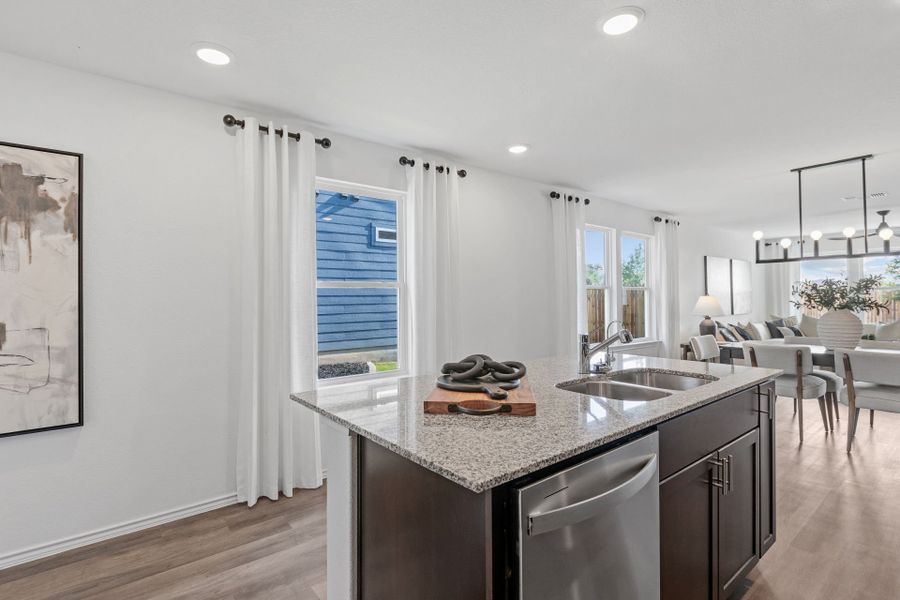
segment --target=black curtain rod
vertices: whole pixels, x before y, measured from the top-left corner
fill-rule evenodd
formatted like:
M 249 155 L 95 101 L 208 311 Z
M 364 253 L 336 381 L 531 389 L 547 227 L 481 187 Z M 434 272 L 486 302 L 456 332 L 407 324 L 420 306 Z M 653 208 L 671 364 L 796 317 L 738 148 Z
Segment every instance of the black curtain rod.
M 404 166 L 415 166 L 415 159 L 411 159 L 405 156 L 400 156 L 399 163 Z M 442 165 L 436 166 L 436 171 L 439 173 L 449 172 L 449 168 Z M 464 178 L 467 176 L 467 171 L 463 169 L 458 169 L 457 173 L 459 177 Z M 430 163 L 426 162 L 423 165 L 425 170 L 430 170 Z
M 237 119 L 232 114 L 226 114 L 223 118 L 224 124 L 229 127 L 238 126 L 243 129 L 245 126 L 245 120 Z M 326 149 L 331 147 L 332 143 L 330 139 L 326 137 L 327 138 L 316 138 L 315 143 L 320 145 Z M 293 133 L 287 132 L 286 136 L 299 142 L 301 137 L 300 133 Z M 269 134 L 269 126 L 259 125 L 258 130 Z M 284 130 L 279 128 L 274 130 L 275 134 L 282 136 L 285 134 Z
M 678 226 L 680 226 L 680 221 L 678 221 L 674 219 L 664 218 L 659 216 L 655 216 L 653 220 L 655 221 L 653 222 L 662 222 L 664 219 L 666 223 L 673 222 Z
M 566 196 L 562 196 L 559 192 L 551 191 L 550 194 L 550 199 L 558 199 L 564 197 L 568 202 L 572 202 L 573 200 L 577 203 L 581 202 L 581 198 L 571 195 Z M 584 201 L 585 205 L 590 205 L 590 199 L 585 196 Z

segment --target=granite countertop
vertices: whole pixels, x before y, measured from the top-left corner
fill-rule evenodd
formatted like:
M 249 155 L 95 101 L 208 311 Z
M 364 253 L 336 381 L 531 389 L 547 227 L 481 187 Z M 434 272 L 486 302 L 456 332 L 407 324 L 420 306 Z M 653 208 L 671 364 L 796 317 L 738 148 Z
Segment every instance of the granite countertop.
M 620 355 L 613 370 L 656 369 L 715 377 L 716 381 L 654 401 L 621 401 L 580 394 L 556 388 L 557 383 L 580 379 L 576 358 L 552 357 L 527 361 L 527 377 L 536 401 L 538 415 L 529 417 L 503 415 L 483 416 L 424 414 L 423 401 L 435 386 L 436 375 L 388 378 L 328 387 L 291 395 L 292 399 L 316 411 L 329 419 L 474 492 L 481 492 L 588 450 L 605 444 L 779 375 L 779 370 L 628 355 Z

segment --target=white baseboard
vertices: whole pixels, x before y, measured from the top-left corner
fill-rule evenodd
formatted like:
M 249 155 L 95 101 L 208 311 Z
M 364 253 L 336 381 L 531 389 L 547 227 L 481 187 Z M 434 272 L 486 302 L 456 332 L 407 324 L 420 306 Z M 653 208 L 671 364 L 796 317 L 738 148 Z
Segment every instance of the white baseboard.
M 44 544 L 34 546 L 0 556 L 0 570 L 105 540 L 146 529 L 234 504 L 238 502 L 236 492 L 186 506 L 125 522 Z

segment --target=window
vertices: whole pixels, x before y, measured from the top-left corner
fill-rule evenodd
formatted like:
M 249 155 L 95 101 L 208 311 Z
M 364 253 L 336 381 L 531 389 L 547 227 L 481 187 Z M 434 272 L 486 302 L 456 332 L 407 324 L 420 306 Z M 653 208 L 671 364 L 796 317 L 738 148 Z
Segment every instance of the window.
M 631 234 L 622 234 L 620 244 L 621 301 L 621 319 L 626 327 L 636 339 L 646 337 L 649 329 L 648 316 L 649 295 L 647 253 L 648 237 Z
M 596 226 L 587 226 L 584 233 L 586 292 L 587 329 L 591 343 L 601 341 L 604 336 L 606 325 L 609 321 L 608 310 L 612 306 L 610 285 L 611 277 L 611 271 L 609 261 L 610 256 L 609 247 L 613 232 Z
M 821 281 L 827 278 L 843 280 L 847 280 L 853 283 L 863 276 L 880 275 L 884 278 L 882 287 L 876 292 L 880 300 L 888 304 L 888 311 L 870 311 L 859 315 L 864 322 L 869 324 L 891 322 L 900 318 L 900 257 L 874 256 L 870 257 L 849 259 L 845 258 L 835 258 L 800 262 L 799 282 L 806 280 Z M 802 307 L 800 312 L 809 316 L 818 317 L 826 311 L 814 310 Z
M 863 318 L 864 323 L 890 323 L 900 319 L 900 256 L 886 257 L 867 257 L 863 259 L 863 275 L 881 275 L 883 279 L 882 287 L 878 289 L 876 293 L 879 300 L 887 304 L 887 311 L 868 311 Z
M 637 338 L 647 338 L 651 328 L 648 250 L 650 237 L 639 234 L 622 233 L 617 237 L 616 230 L 587 224 L 584 235 L 584 270 L 586 289 L 587 330 L 590 334 L 590 341 L 595 342 L 603 339 L 607 325 L 614 320 L 621 320 L 626 328 Z
M 836 279 L 847 279 L 848 271 L 847 259 L 839 258 L 827 259 L 800 262 L 800 280 L 810 280 L 819 282 L 827 278 Z
M 384 372 L 395 374 L 403 368 L 399 332 L 403 314 L 402 239 L 398 239 L 398 223 L 403 193 L 320 179 L 317 183 L 316 216 L 317 310 L 317 330 L 319 379 L 366 375 Z

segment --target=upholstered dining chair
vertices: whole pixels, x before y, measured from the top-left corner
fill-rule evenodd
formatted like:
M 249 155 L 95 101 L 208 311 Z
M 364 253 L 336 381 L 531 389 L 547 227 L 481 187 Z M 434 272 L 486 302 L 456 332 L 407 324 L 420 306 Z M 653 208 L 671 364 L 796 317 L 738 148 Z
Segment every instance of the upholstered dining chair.
M 700 336 L 694 336 L 690 338 L 691 349 L 696 361 L 717 361 L 719 357 L 720 353 L 718 345 L 715 336 L 711 335 L 702 335 Z
M 851 350 L 836 349 L 835 354 L 835 362 L 838 375 L 844 377 L 845 385 L 839 396 L 840 402 L 848 406 L 848 426 L 847 453 L 851 452 L 861 409 L 866 408 L 870 410 L 870 420 L 876 410 L 900 413 L 900 352 L 873 349 Z
M 830 405 L 826 408 L 825 397 L 827 386 L 824 380 L 813 375 L 812 353 L 808 346 L 776 345 L 761 343 L 748 344 L 751 366 L 778 369 L 784 373 L 776 378 L 776 396 L 793 397 L 795 402 L 795 411 L 798 415 L 800 435 L 800 442 L 803 443 L 803 399 L 818 399 L 824 427 L 827 434 L 831 430 L 829 417 L 831 413 Z
M 844 384 L 843 379 L 834 372 L 814 367 L 812 375 L 826 381 L 826 408 L 829 409 L 829 420 L 830 430 L 834 431 L 833 426 L 835 420 L 840 421 L 840 413 L 838 409 L 838 395 Z M 809 346 L 822 344 L 819 338 L 805 337 L 796 336 L 784 338 L 784 345 L 805 345 Z
M 838 396 L 844 385 L 843 378 L 834 372 L 817 368 L 813 368 L 812 375 L 826 382 L 825 401 L 829 419 L 830 430 L 834 432 L 834 420 L 840 421 L 840 415 L 838 409 Z

